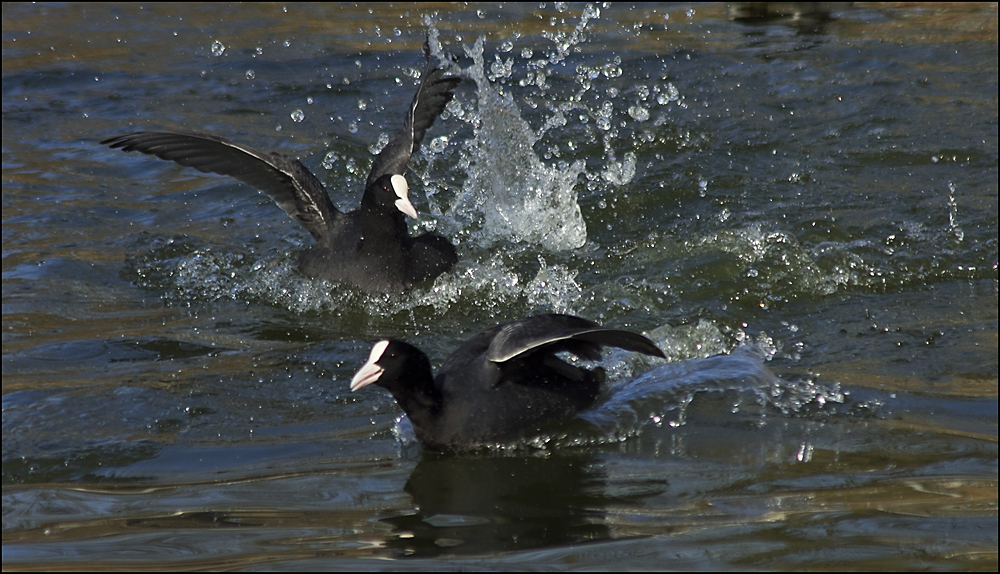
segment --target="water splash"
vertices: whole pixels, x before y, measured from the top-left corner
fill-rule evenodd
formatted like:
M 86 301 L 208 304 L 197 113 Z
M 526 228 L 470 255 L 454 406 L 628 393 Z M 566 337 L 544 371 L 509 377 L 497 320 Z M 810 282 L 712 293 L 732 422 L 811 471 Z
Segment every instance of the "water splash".
M 964 239 L 964 232 L 958 224 L 958 206 L 955 197 L 956 187 L 953 182 L 948 182 L 948 188 L 949 192 L 948 199 L 948 211 L 949 218 L 948 229 L 952 237 L 955 247 L 958 247 Z
M 837 383 L 820 383 L 812 379 L 789 380 L 778 377 L 763 365 L 760 350 L 753 345 L 739 348 L 733 353 L 674 363 L 661 364 L 614 387 L 608 400 L 595 409 L 583 413 L 580 417 L 602 429 L 597 435 L 605 440 L 640 435 L 647 426 L 679 428 L 687 423 L 688 407 L 701 395 L 725 395 L 729 405 L 729 415 L 750 416 L 756 425 L 763 426 L 777 412 L 783 417 L 811 416 L 818 412 L 825 416 L 835 413 L 834 406 L 847 402 L 847 396 Z
M 548 266 L 544 258 L 538 257 L 541 267 L 528 289 L 528 302 L 534 306 L 543 308 L 550 312 L 561 313 L 572 313 L 571 305 L 582 295 L 582 289 L 576 281 L 577 272 L 565 268 L 559 265 Z
M 468 162 L 468 177 L 459 196 L 447 215 L 457 220 L 474 219 L 469 222 L 479 229 L 475 236 L 477 240 L 487 243 L 506 241 L 534 243 L 552 251 L 575 249 L 585 244 L 587 235 L 575 188 L 579 175 L 584 172 L 585 162 L 578 160 L 568 167 L 549 166 L 543 163 L 533 149 L 539 138 L 522 117 L 510 94 L 501 93 L 487 77 L 483 55 L 483 38 L 479 38 L 473 47 L 465 50 L 474 63 L 462 72 L 476 82 L 478 93 L 478 107 L 474 118 L 475 140 L 470 147 Z

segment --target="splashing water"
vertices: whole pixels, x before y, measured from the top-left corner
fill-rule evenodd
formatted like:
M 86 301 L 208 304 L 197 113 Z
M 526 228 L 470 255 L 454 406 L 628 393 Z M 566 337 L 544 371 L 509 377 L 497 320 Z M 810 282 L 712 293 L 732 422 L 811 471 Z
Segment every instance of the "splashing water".
M 469 176 L 458 199 L 448 213 L 451 218 L 461 219 L 471 213 L 479 215 L 477 239 L 487 242 L 509 240 L 538 244 L 552 252 L 580 248 L 587 240 L 586 228 L 574 189 L 579 175 L 584 171 L 585 163 L 579 159 L 567 168 L 548 166 L 541 161 L 532 148 L 539 138 L 522 117 L 511 96 L 499 92 L 486 76 L 483 55 L 483 38 L 479 38 L 473 47 L 465 50 L 475 63 L 463 72 L 476 82 L 479 96 L 476 136 L 469 160 Z
M 576 271 L 568 270 L 559 265 L 548 266 L 543 257 L 538 257 L 541 267 L 528 290 L 528 301 L 533 305 L 538 306 L 555 313 L 572 313 L 571 304 L 581 297 L 582 289 L 576 281 Z
M 810 379 L 788 380 L 778 377 L 765 367 L 761 360 L 761 350 L 750 344 L 731 353 L 675 363 L 661 364 L 614 387 L 608 400 L 594 409 L 581 413 L 580 417 L 601 429 L 598 442 L 641 434 L 646 427 L 667 425 L 676 429 L 686 423 L 688 408 L 698 395 L 726 395 L 730 403 L 730 414 L 750 418 L 757 426 L 764 426 L 773 412 L 781 412 L 784 417 L 827 417 L 837 413 L 837 406 L 851 402 L 838 383 L 820 383 Z

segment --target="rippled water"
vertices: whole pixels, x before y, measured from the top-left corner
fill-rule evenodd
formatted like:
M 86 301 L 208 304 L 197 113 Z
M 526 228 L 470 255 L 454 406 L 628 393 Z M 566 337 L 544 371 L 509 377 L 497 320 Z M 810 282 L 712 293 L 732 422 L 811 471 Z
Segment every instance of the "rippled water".
M 825 15 L 755 18 L 722 5 L 564 5 L 560 3 L 448 8 L 290 5 L 3 5 L 3 559 L 5 568 L 639 568 L 997 569 L 997 147 L 997 5 L 920 6 L 858 5 Z M 450 235 L 463 258 L 456 269 L 404 296 L 371 296 L 297 274 L 293 257 L 312 239 L 264 196 L 236 182 L 96 145 L 103 138 L 145 127 L 194 130 L 297 156 L 326 183 L 337 207 L 355 208 L 371 159 L 397 128 L 422 69 L 420 47 L 430 29 L 466 80 L 412 163 L 408 176 L 422 226 Z M 421 453 L 392 399 L 378 388 L 351 394 L 346 385 L 376 337 L 400 336 L 425 349 L 436 364 L 472 332 L 536 312 L 569 312 L 647 334 L 666 352 L 668 362 L 611 350 L 605 358 L 609 386 L 599 405 L 545 435 L 459 457 Z

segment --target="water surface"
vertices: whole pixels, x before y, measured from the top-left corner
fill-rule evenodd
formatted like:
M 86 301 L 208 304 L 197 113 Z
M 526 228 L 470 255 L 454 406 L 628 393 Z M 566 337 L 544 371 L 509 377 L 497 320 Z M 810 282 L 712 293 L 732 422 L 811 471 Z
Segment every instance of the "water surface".
M 997 5 L 919 7 L 859 4 L 830 14 L 753 18 L 718 5 L 545 5 L 416 6 L 3 4 L 3 562 L 9 569 L 316 568 L 986 569 L 997 568 Z M 422 228 L 435 228 L 456 242 L 462 262 L 452 271 L 404 296 L 371 296 L 297 274 L 294 255 L 312 239 L 266 197 L 234 181 L 96 145 L 103 138 L 138 129 L 193 129 L 298 157 L 326 184 L 335 206 L 354 209 L 372 158 L 399 125 L 423 67 L 419 50 L 431 29 L 466 79 L 407 174 Z M 618 351 L 607 352 L 608 388 L 599 406 L 543 435 L 459 457 L 421 453 L 392 399 L 378 388 L 350 394 L 347 383 L 377 337 L 402 337 L 425 350 L 436 366 L 466 337 L 488 326 L 539 312 L 568 312 L 648 335 L 669 355 L 665 362 Z

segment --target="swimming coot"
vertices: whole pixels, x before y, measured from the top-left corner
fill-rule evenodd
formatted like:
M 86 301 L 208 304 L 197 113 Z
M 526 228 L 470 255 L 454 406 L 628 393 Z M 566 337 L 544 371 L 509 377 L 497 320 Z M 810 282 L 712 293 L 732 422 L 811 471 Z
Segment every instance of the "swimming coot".
M 350 387 L 352 392 L 374 383 L 388 390 L 408 416 L 418 438 L 425 447 L 434 450 L 466 450 L 511 439 L 555 419 L 569 416 L 592 405 L 598 396 L 604 374 L 565 362 L 557 353 L 568 352 L 582 359 L 600 360 L 602 346 L 612 346 L 657 357 L 665 356 L 648 338 L 626 331 L 606 328 L 592 321 L 569 315 L 547 314 L 530 317 L 486 330 L 464 343 L 444 361 L 435 378 L 426 355 L 417 348 L 399 340 L 384 340 L 375 344 L 368 360 L 353 377 Z
M 461 80 L 431 66 L 425 44 L 425 57 L 428 61 L 421 83 L 405 116 L 403 128 L 376 157 L 368 176 L 360 207 L 351 213 L 342 213 L 334 207 L 322 183 L 299 160 L 274 152 L 266 153 L 210 135 L 179 132 L 140 132 L 108 138 L 100 143 L 128 152 L 137 151 L 200 170 L 230 176 L 267 194 L 291 217 L 300 223 L 316 239 L 316 244 L 302 253 L 299 261 L 300 271 L 311 277 L 346 283 L 371 293 L 400 292 L 419 282 L 436 277 L 451 268 L 458 260 L 456 250 L 449 240 L 433 231 L 413 238 L 409 236 L 403 214 L 417 219 L 417 213 L 408 198 L 408 187 L 403 175 L 410 158 L 437 117 L 453 97 L 452 91 Z

